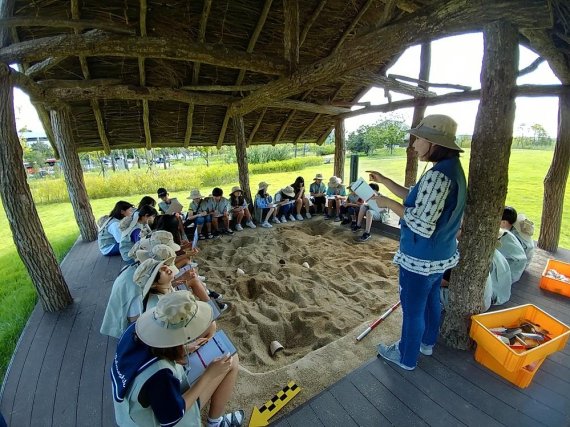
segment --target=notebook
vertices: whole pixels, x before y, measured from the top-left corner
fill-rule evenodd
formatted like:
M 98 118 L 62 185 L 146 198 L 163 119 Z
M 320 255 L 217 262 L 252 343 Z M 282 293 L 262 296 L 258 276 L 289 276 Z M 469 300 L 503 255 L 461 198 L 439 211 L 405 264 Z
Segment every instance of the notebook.
M 183 207 L 181 203 L 176 199 L 171 199 L 171 202 L 167 210 L 166 209 L 166 214 L 170 214 L 181 213 L 183 209 Z
M 193 383 L 201 376 L 212 361 L 217 358 L 222 357 L 228 354 L 233 355 L 237 353 L 237 350 L 231 341 L 222 330 L 218 330 L 210 340 L 196 351 L 188 355 L 188 361 L 186 367 L 186 373 L 189 385 Z

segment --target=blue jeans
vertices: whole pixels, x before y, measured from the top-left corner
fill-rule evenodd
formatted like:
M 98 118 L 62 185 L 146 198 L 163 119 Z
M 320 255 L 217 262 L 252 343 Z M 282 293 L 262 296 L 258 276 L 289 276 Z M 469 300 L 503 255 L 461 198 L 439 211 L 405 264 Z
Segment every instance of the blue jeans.
M 285 215 L 283 216 L 287 217 L 290 214 L 292 213 L 294 204 L 289 204 L 287 205 L 281 206 L 279 209 L 279 216 Z
M 195 220 L 194 220 L 197 225 L 202 225 L 205 223 L 211 223 L 211 215 L 208 215 L 204 216 L 196 217 Z
M 399 346 L 402 364 L 415 368 L 419 354 L 420 344 L 432 345 L 436 343 L 439 332 L 441 314 L 440 297 L 440 285 L 444 273 L 437 273 L 426 276 L 414 273 L 400 267 L 399 277 L 400 291 L 400 297 L 403 313 L 402 331 Z

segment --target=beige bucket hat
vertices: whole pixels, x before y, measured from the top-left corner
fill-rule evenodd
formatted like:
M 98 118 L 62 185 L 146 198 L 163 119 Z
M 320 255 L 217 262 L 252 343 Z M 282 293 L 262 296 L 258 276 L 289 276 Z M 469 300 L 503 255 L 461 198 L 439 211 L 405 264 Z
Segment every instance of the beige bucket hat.
M 125 217 L 120 221 L 119 226 L 120 231 L 121 229 L 121 234 L 123 238 L 130 235 L 130 234 L 134 229 L 137 226 L 139 218 L 139 212 L 135 211 L 131 216 Z
M 280 191 L 284 192 L 282 193 L 290 197 L 294 197 L 295 196 L 295 192 L 292 186 L 287 186 Z
M 243 191 L 239 186 L 236 186 L 232 187 L 230 194 L 232 194 L 236 192 L 238 192 L 238 191 L 243 193 Z
M 269 184 L 265 182 L 260 182 L 258 188 L 259 190 L 266 189 L 268 188 Z
M 314 180 L 322 180 L 324 179 L 322 174 L 321 173 L 317 173 L 313 179 Z
M 530 220 L 523 214 L 518 214 L 517 219 L 513 225 L 513 226 L 518 232 L 528 236 L 532 236 L 534 233 L 534 223 Z
M 187 196 L 187 199 L 191 200 L 195 199 L 199 199 L 203 198 L 203 197 L 200 192 L 199 189 L 192 189 L 188 198 Z
M 136 260 L 137 258 L 137 251 L 142 250 L 150 250 L 151 246 L 149 238 L 141 238 L 139 241 L 135 242 L 135 243 L 128 253 L 128 257 Z
M 424 117 L 418 125 L 418 126 L 407 131 L 409 133 L 419 138 L 423 138 L 436 145 L 440 145 L 449 149 L 456 150 L 460 152 L 465 151 L 455 143 L 456 138 L 457 124 L 452 118 L 446 115 L 435 114 Z
M 172 260 L 172 262 L 167 264 L 172 271 L 175 276 L 177 275 L 179 271 L 174 262 L 176 258 L 175 251 L 171 247 L 162 244 L 158 244 L 150 249 L 144 249 L 136 251 L 136 257 L 138 261 L 142 263 L 148 259 L 153 259 L 157 261 L 161 261 Z
M 141 289 L 143 298 L 147 295 L 151 287 L 155 280 L 157 274 L 160 268 L 165 264 L 169 266 L 174 263 L 174 258 L 170 258 L 162 261 L 159 261 L 151 258 L 144 261 L 139 265 L 135 271 L 133 276 L 133 280 Z
M 174 242 L 173 238 L 172 233 L 164 230 L 159 230 L 153 232 L 150 237 L 150 246 L 152 247 L 159 244 L 167 245 L 175 251 L 180 251 L 180 246 Z
M 178 291 L 162 296 L 156 307 L 143 313 L 136 323 L 136 334 L 147 345 L 157 348 L 166 348 L 179 346 L 195 340 L 205 332 L 213 320 L 213 313 L 209 304 L 195 299 L 189 291 Z
M 334 188 L 335 188 L 341 185 L 342 183 L 342 181 L 339 177 L 333 176 L 329 179 L 328 186 Z

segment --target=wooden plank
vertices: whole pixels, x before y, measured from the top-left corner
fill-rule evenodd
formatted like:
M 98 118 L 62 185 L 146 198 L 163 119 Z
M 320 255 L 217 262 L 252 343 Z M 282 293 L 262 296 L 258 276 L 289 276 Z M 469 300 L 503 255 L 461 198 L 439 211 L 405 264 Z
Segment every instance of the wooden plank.
M 330 427 L 336 426 L 341 427 L 357 426 L 358 425 L 348 414 L 329 391 L 325 391 L 319 395 L 316 399 L 312 400 L 309 405 L 314 411 L 318 418 L 325 426 Z
M 536 383 L 556 393 L 561 396 L 566 397 L 567 404 L 570 405 L 570 401 L 567 396 L 570 395 L 570 376 L 565 379 L 559 375 L 559 371 L 555 374 L 553 374 L 547 370 L 543 369 L 544 368 L 544 364 L 543 365 L 533 379 L 533 383 Z M 543 363 L 554 364 L 552 366 L 557 365 L 548 360 Z
M 309 404 L 311 402 L 309 401 L 288 414 L 284 418 L 288 421 L 291 426 L 325 426 L 318 418 L 316 414 Z
M 390 368 L 386 364 L 375 358 L 366 365 L 366 370 L 379 380 L 397 397 L 408 405 L 411 410 L 425 421 L 432 426 L 436 426 L 465 425 L 455 417 L 438 403 L 432 399 L 431 395 L 426 395 L 406 378 L 400 375 L 394 370 Z
M 112 389 L 110 373 L 111 367 L 115 353 L 118 340 L 111 337 L 107 337 L 106 363 L 104 373 L 104 382 L 102 392 L 103 408 L 102 406 L 101 422 L 103 426 L 110 426 L 115 425 L 114 406 L 112 396 Z

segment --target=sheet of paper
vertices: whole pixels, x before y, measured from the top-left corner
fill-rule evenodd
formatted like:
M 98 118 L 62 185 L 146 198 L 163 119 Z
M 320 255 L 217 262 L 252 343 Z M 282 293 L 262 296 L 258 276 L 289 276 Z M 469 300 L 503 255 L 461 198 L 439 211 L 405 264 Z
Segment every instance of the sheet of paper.
M 193 383 L 201 376 L 212 361 L 217 358 L 228 354 L 232 355 L 238 352 L 237 350 L 231 341 L 222 330 L 218 330 L 210 340 L 196 351 L 188 355 L 188 362 L 186 366 L 186 372 L 189 384 Z
M 377 195 L 377 192 L 371 188 L 369 184 L 362 178 L 361 177 L 351 185 L 352 192 L 353 190 L 363 201 L 367 201 L 374 196 Z
M 166 212 L 168 214 L 173 214 L 182 212 L 183 208 L 182 204 L 177 200 L 176 199 L 172 199 L 171 203 L 168 208 Z

